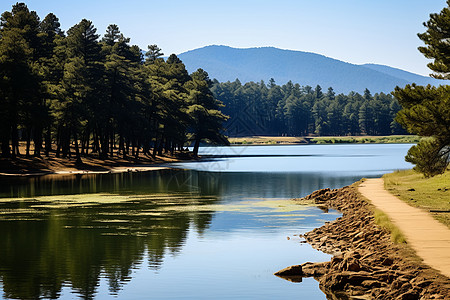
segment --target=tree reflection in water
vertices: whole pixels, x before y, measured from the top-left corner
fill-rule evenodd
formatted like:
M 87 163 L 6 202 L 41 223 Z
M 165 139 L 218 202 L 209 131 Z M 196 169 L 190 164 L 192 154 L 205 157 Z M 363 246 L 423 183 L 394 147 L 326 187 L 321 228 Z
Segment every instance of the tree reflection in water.
M 146 265 L 157 273 L 167 255 L 177 255 L 185 244 L 190 229 L 201 235 L 209 228 L 215 213 L 214 207 L 220 204 L 239 203 L 243 199 L 258 198 L 282 198 L 301 197 L 321 187 L 339 187 L 356 179 L 312 174 L 226 173 L 215 173 L 179 170 L 162 170 L 153 172 L 135 173 L 59 176 L 48 176 L 16 179 L 0 178 L 0 276 L 3 286 L 4 297 L 17 299 L 58 298 L 67 285 L 72 291 L 86 299 L 94 298 L 98 291 L 101 279 L 106 277 L 110 294 L 117 294 L 132 277 L 132 272 Z M 237 226 L 242 215 L 235 215 L 233 220 L 220 223 L 224 230 L 231 230 Z M 245 219 L 245 225 L 259 229 L 261 220 Z
M 167 177 L 167 172 L 155 172 L 144 174 L 89 175 L 64 177 L 48 176 L 27 181 L 20 180 L 9 185 L 2 185 L 2 196 L 9 195 L 29 198 L 47 195 L 105 192 L 118 193 L 127 199 L 118 203 L 101 203 L 109 198 L 102 194 L 96 203 L 86 202 L 79 203 L 62 198 L 63 202 L 56 197 L 40 199 L 10 199 L 0 203 L 0 273 L 3 283 L 4 297 L 17 299 L 58 298 L 63 286 L 69 282 L 75 292 L 86 299 L 94 298 L 101 276 L 107 277 L 111 294 L 117 294 L 123 285 L 131 279 L 131 272 L 141 264 L 146 252 L 150 267 L 156 270 L 160 268 L 166 254 L 176 255 L 185 242 L 188 230 L 192 227 L 200 233 L 207 228 L 212 218 L 212 212 L 204 211 L 196 212 L 170 209 L 171 206 L 195 205 L 207 205 L 217 201 L 217 197 L 200 193 L 198 186 L 195 192 L 189 191 L 189 185 L 177 183 L 172 175 Z M 182 174 L 177 174 L 178 179 L 192 180 L 192 174 L 184 172 L 184 179 Z

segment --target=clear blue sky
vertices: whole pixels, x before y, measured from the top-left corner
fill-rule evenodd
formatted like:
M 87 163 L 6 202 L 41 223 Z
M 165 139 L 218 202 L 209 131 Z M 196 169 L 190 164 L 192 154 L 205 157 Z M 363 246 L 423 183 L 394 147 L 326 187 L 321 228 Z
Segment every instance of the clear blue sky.
M 421 24 L 430 18 L 428 14 L 440 11 L 446 4 L 445 0 L 280 0 L 273 1 L 263 0 L 228 0 L 224 1 L 202 0 L 130 0 L 126 1 L 106 0 L 30 0 L 25 2 L 31 10 L 35 10 L 42 19 L 47 13 L 53 12 L 60 20 L 64 31 L 84 18 L 92 20 L 101 35 L 109 24 L 117 24 L 125 35 L 131 38 L 131 42 L 145 49 L 148 44 L 157 44 L 167 56 L 172 53 L 177 54 L 200 47 L 216 44 L 241 48 L 271 46 L 286 49 L 314 52 L 355 64 L 370 63 L 384 64 L 427 76 L 430 72 L 426 66 L 428 61 L 416 50 L 422 43 L 417 36 L 417 32 L 425 32 L 425 27 Z M 0 11 L 10 10 L 12 5 L 18 0 L 0 0 Z

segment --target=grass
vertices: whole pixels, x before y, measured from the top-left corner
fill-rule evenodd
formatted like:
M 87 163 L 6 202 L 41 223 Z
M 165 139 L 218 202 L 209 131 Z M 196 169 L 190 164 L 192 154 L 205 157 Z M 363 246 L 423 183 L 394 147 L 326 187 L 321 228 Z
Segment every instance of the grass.
M 429 178 L 425 178 L 422 174 L 418 173 L 413 170 L 404 170 L 384 175 L 385 187 L 387 190 L 412 206 L 419 207 L 427 210 L 442 211 L 440 212 L 430 212 L 433 217 L 450 228 L 450 170 L 448 170 L 443 174 Z
M 286 144 L 305 144 L 309 143 L 318 144 L 343 144 L 366 143 L 378 143 L 382 144 L 387 143 L 418 143 L 421 137 L 410 135 L 392 135 L 390 136 L 344 136 L 338 137 L 334 136 L 314 137 L 303 137 L 269 136 L 260 136 L 238 137 L 230 137 L 229 140 L 232 145 L 263 145 Z
M 391 238 L 393 242 L 398 244 L 405 243 L 406 243 L 406 240 L 402 232 L 394 225 L 386 214 L 382 211 L 378 209 L 374 209 L 373 211 L 375 220 L 375 223 L 381 227 L 387 229 L 391 234 Z
M 252 136 L 250 137 L 232 137 L 228 138 L 231 144 L 238 145 L 265 145 L 286 144 L 292 144 L 307 143 L 304 138 L 300 137 L 293 137 L 271 136 Z
M 311 139 L 311 142 L 319 144 L 326 144 L 347 143 L 378 143 L 382 144 L 391 143 L 418 143 L 421 137 L 410 135 L 393 135 L 391 136 L 359 136 L 337 137 L 318 137 Z
M 383 211 L 378 209 L 371 205 L 371 210 L 374 216 L 374 220 L 377 225 L 385 229 L 390 233 L 392 241 L 397 244 L 406 244 L 407 242 L 405 237 L 396 225 L 394 225 L 388 216 Z M 357 191 L 357 187 L 365 180 L 364 178 L 356 182 L 352 185 Z M 370 203 L 370 201 L 360 193 L 358 192 L 359 196 L 365 200 Z

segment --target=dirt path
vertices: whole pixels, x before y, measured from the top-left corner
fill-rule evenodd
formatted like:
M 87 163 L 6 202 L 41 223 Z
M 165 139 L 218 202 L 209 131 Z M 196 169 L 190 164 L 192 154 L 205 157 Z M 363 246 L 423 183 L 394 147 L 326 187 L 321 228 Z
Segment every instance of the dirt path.
M 372 202 L 372 204 L 387 214 L 395 225 L 402 231 L 406 238 L 408 244 L 416 251 L 417 255 L 423 259 L 424 263 L 437 270 L 446 276 L 450 278 L 450 229 L 436 220 L 427 212 L 421 209 L 410 206 L 393 195 L 384 189 L 384 182 L 381 177 L 376 179 L 368 179 L 361 184 L 358 189 L 361 194 Z

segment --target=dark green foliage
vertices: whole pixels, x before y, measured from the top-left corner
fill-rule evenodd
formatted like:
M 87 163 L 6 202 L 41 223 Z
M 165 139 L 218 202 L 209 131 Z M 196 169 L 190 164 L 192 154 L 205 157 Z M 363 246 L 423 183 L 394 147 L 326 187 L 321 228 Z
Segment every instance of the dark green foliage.
M 434 138 L 429 139 L 424 139 L 416 145 L 411 147 L 406 155 L 405 160 L 414 164 L 415 164 L 414 169 L 422 173 L 427 177 L 431 177 L 436 175 L 441 174 L 445 171 L 449 163 L 450 146 L 444 145 L 438 140 Z
M 428 87 L 418 86 L 414 85 L 408 85 L 404 88 L 397 87 L 394 93 L 402 108 L 397 115 L 396 120 L 410 132 L 423 136 L 435 136 L 437 139 L 449 142 L 450 136 L 450 86 L 443 86 L 437 87 L 427 86 Z
M 206 71 L 202 76 L 198 71 L 191 77 L 180 59 L 173 54 L 165 61 L 161 58 L 163 54 L 157 45 L 149 45 L 145 62 L 138 46 L 129 44 L 130 39 L 124 36 L 116 24 L 109 25 L 102 39 L 91 21 L 84 19 L 69 29 L 66 36 L 61 30 L 59 20 L 54 14 L 48 14 L 41 23 L 35 11 L 30 12 L 25 4 L 19 3 L 13 6 L 12 11 L 3 13 L 0 22 L 0 127 L 1 157 L 16 157 L 19 153 L 19 140 L 26 140 L 26 155 L 30 154 L 31 141 L 34 141 L 35 155 L 39 156 L 44 140 L 46 156 L 53 149 L 51 144 L 56 144 L 56 156 L 71 157 L 73 150 L 78 164 L 83 156 L 94 154 L 102 158 L 118 153 L 125 157 L 131 155 L 138 158 L 141 150 L 146 155 L 153 155 L 180 150 L 190 137 L 197 142 L 205 138 L 217 142 L 225 116 L 218 110 L 220 103 L 212 97 Z M 204 116 L 192 112 L 194 106 L 205 111 Z
M 194 137 L 194 147 L 193 152 L 195 157 L 198 154 L 199 144 L 202 139 L 207 139 L 212 142 L 220 144 L 226 144 L 227 140 L 221 133 L 222 124 L 228 117 L 223 114 L 219 109 L 224 106 L 220 101 L 216 100 L 210 89 L 212 83 L 206 71 L 199 69 L 192 74 L 192 81 L 188 82 L 187 86 L 190 92 L 188 100 L 189 104 L 187 112 L 191 119 L 191 127 Z
M 403 108 L 398 113 L 396 119 L 399 123 L 411 133 L 417 134 L 421 136 L 431 136 L 432 140 L 426 140 L 411 148 L 407 155 L 406 160 L 416 165 L 416 169 L 421 172 L 427 177 L 442 173 L 446 170 L 449 162 L 450 140 L 450 86 L 441 86 L 437 88 L 429 86 L 426 87 L 413 85 L 408 85 L 402 89 L 397 87 L 394 94 Z
M 277 86 L 272 79 L 267 87 L 263 82 L 258 83 L 250 82 L 243 85 L 237 80 L 233 82 L 220 83 L 215 81 L 212 88 L 215 97 L 225 105 L 223 112 L 231 117 L 224 126 L 228 129 L 226 134 L 230 136 L 271 135 L 288 135 L 292 136 L 321 135 L 341 136 L 346 135 L 381 135 L 400 134 L 405 132 L 393 120 L 395 115 L 400 108 L 398 103 L 390 94 L 378 93 L 372 96 L 370 91 L 366 90 L 364 96 L 353 92 L 347 95 L 341 94 L 335 95 L 333 88 L 328 88 L 327 93 L 323 93 L 320 85 L 313 89 L 309 86 L 302 86 L 289 82 L 282 86 Z
M 0 35 L 1 39 L 0 50 L 0 109 L 2 116 L 1 136 L 0 140 L 1 144 L 2 156 L 6 157 L 19 155 L 19 130 L 22 130 L 27 141 L 27 155 L 29 155 L 30 136 L 34 135 L 37 146 L 37 155 L 39 155 L 41 130 L 39 126 L 39 120 L 45 112 L 43 105 L 42 82 L 38 75 L 39 50 L 41 46 L 41 39 L 39 33 L 39 18 L 35 12 L 29 11 L 25 4 L 18 3 L 12 7 L 12 12 L 4 12 L 1 17 L 0 24 Z M 11 139 L 11 149 L 8 143 Z
M 145 54 L 146 58 L 146 63 L 149 64 L 153 63 L 154 62 L 159 58 L 165 54 L 163 53 L 162 53 L 160 48 L 156 45 L 148 45 L 148 50 Z
M 406 160 L 416 165 L 416 169 L 428 177 L 443 173 L 446 169 L 449 163 L 450 141 L 450 86 L 443 85 L 436 88 L 429 85 L 425 87 L 412 84 L 402 88 L 396 87 L 393 94 L 399 101 L 402 108 L 397 115 L 396 120 L 411 133 L 433 138 L 421 142 L 416 146 L 412 147 L 406 156 Z M 427 66 L 435 72 L 432 76 L 436 78 L 450 79 L 450 49 L 447 44 L 450 37 L 450 1 L 447 1 L 447 6 L 438 14 L 431 14 L 429 21 L 423 24 L 428 28 L 426 32 L 418 35 L 424 42 L 426 46 L 418 48 L 427 58 L 435 60 Z
M 440 79 L 450 79 L 450 61 L 448 40 L 450 36 L 450 0 L 448 0 L 447 3 L 448 7 L 444 7 L 440 13 L 430 14 L 430 20 L 429 20 L 423 24 L 428 30 L 424 33 L 418 34 L 419 38 L 424 42 L 426 46 L 417 48 L 426 58 L 433 59 L 435 60 L 427 65 L 432 71 L 437 72 L 431 76 Z

